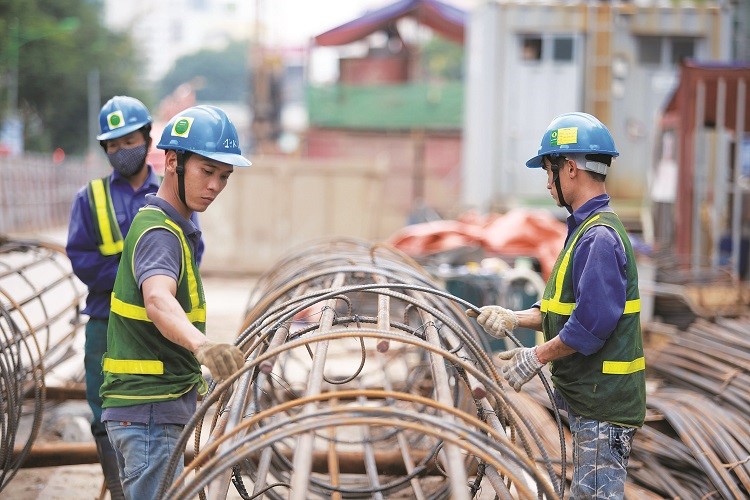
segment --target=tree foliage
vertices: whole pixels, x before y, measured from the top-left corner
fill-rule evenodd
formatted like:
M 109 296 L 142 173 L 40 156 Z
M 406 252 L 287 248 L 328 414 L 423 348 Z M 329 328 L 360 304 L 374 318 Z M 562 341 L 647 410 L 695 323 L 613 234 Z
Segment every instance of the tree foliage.
M 138 85 L 139 62 L 131 42 L 127 36 L 111 32 L 102 25 L 102 3 L 90 0 L 0 0 L 0 74 L 9 76 L 15 50 L 18 56 L 18 110 L 25 123 L 25 150 L 46 152 L 60 146 L 68 153 L 84 153 L 88 141 L 88 79 L 91 72 L 97 71 L 99 76 L 99 92 L 103 102 L 113 95 L 126 94 L 140 98 L 148 105 L 148 96 Z M 7 100 L 9 79 L 3 78 L 2 97 Z M 6 106 L 0 106 L 0 115 L 4 118 L 7 113 Z M 14 44 L 14 25 L 16 37 Z
M 249 45 L 247 41 L 233 41 L 224 50 L 204 50 L 179 58 L 171 70 L 164 76 L 159 85 L 158 97 L 162 98 L 170 93 L 181 84 L 189 82 L 197 83 L 196 100 L 201 101 L 226 101 L 247 102 L 249 95 L 248 61 Z

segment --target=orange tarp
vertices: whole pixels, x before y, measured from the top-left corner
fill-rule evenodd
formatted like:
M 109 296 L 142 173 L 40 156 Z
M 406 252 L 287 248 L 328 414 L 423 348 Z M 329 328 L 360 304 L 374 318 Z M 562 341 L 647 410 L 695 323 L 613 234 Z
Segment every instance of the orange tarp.
M 548 278 L 559 253 L 563 246 L 567 232 L 566 225 L 547 211 L 522 209 L 516 209 L 502 215 L 495 214 L 484 216 L 471 212 L 463 215 L 457 220 L 444 220 L 406 226 L 395 233 L 388 239 L 388 243 L 412 256 L 422 256 L 467 246 L 481 246 L 487 254 L 496 254 L 506 256 L 525 256 L 537 258 L 541 266 L 543 279 Z

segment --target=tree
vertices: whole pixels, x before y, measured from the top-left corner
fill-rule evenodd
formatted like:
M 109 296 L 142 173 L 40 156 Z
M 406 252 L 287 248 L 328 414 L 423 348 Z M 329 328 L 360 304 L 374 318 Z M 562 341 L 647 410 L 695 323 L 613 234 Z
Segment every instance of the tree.
M 201 101 L 228 101 L 247 102 L 249 94 L 248 57 L 249 45 L 247 41 L 233 41 L 223 50 L 204 50 L 179 58 L 171 70 L 164 76 L 159 85 L 158 98 L 162 98 L 169 94 L 182 83 L 200 81 L 201 85 L 196 92 L 196 100 Z
M 103 101 L 116 94 L 134 95 L 148 103 L 148 93 L 138 86 L 138 59 L 129 37 L 110 32 L 101 23 L 101 3 L 84 0 L 0 0 L 0 74 L 10 75 L 14 51 L 17 55 L 18 85 L 18 111 L 25 124 L 25 146 L 28 151 L 48 152 L 59 146 L 69 153 L 79 154 L 84 152 L 88 142 L 88 75 L 95 70 L 99 71 L 100 93 Z M 8 98 L 9 84 L 6 78 L 3 97 Z M 70 20 L 74 20 L 73 29 L 60 30 L 60 26 L 71 26 Z M 0 114 L 4 118 L 7 114 L 6 106 L 1 106 Z

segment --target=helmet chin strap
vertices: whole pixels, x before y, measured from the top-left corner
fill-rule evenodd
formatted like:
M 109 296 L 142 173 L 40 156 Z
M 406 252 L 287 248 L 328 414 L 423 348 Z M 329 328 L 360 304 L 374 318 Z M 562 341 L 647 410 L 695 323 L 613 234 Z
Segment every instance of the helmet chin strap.
M 185 156 L 183 152 L 176 152 L 177 160 L 177 164 L 176 171 L 178 179 L 178 187 L 179 197 L 182 202 L 186 208 L 189 208 L 186 199 L 185 192 L 184 173 L 185 169 L 184 166 L 185 160 Z
M 551 167 L 553 174 L 553 180 L 558 196 L 558 200 L 561 205 L 572 215 L 573 211 L 572 207 L 565 201 L 561 186 L 560 179 L 560 170 L 561 168 L 559 164 L 560 158 L 558 158 L 555 162 L 551 162 Z

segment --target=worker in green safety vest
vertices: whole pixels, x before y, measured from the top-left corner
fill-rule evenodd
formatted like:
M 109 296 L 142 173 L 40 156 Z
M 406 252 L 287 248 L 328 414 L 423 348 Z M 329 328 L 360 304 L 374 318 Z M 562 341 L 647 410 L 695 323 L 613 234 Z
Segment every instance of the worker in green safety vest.
M 206 303 L 196 257 L 200 232 L 190 220 L 192 213 L 205 211 L 225 187 L 235 167 L 246 167 L 252 165 L 241 153 L 236 129 L 223 110 L 212 106 L 195 106 L 177 114 L 166 125 L 157 148 L 165 150 L 165 176 L 157 194 L 147 196 L 147 204 L 138 212 L 126 237 L 113 291 L 107 336 L 107 350 L 102 361 L 104 380 L 100 393 L 103 399 L 102 419 L 116 454 L 124 492 L 127 499 L 161 498 L 160 485 L 168 486 L 184 467 L 182 452 L 177 446 L 181 431 L 195 413 L 198 394 L 205 394 L 207 387 L 200 366 L 205 365 L 216 380 L 224 380 L 241 369 L 245 356 L 236 345 L 213 342 L 206 337 Z
M 103 379 L 101 360 L 106 349 L 106 334 L 110 308 L 110 299 L 123 246 L 124 239 L 137 212 L 145 203 L 145 195 L 156 193 L 161 181 L 147 159 L 151 143 L 152 118 L 146 106 L 138 99 L 128 96 L 114 96 L 102 106 L 99 116 L 100 132 L 96 137 L 105 153 L 112 169 L 109 175 L 92 180 L 80 189 L 73 201 L 69 223 L 66 250 L 75 274 L 87 287 L 86 305 L 82 313 L 88 317 L 85 327 L 84 363 L 87 401 L 92 412 L 91 426 L 106 484 L 112 499 L 123 498 L 115 455 L 107 437 L 105 425 L 101 421 L 102 403 L 99 392 Z M 203 252 L 202 239 L 196 255 L 199 263 Z
M 605 188 L 605 179 L 613 158 L 619 155 L 609 130 L 593 115 L 576 112 L 557 116 L 546 130 L 537 154 L 525 164 L 531 168 L 543 168 L 547 173 L 547 188 L 557 204 L 569 211 L 567 239 L 550 275 L 541 301 L 525 311 L 514 311 L 495 305 L 482 307 L 476 321 L 491 335 L 502 339 L 517 326 L 543 331 L 545 342 L 533 347 L 518 347 L 499 354 L 502 376 L 517 392 L 549 362 L 557 406 L 567 414 L 572 435 L 574 467 L 570 498 L 623 498 L 629 456 L 635 431 L 643 425 L 646 410 L 645 365 L 640 319 L 640 303 L 635 255 L 625 228 L 609 204 L 610 200 Z

